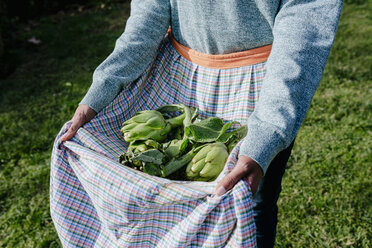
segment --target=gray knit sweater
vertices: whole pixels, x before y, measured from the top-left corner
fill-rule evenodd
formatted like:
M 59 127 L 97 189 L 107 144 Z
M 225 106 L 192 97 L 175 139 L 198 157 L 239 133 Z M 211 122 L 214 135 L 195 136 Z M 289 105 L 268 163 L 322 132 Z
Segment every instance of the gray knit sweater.
M 275 155 L 290 145 L 294 139 L 303 121 L 321 77 L 334 40 L 343 0 L 174 0 L 133 0 L 131 4 L 131 13 L 124 32 L 117 40 L 114 51 L 98 66 L 93 75 L 92 85 L 80 104 L 86 104 L 98 112 L 112 101 L 124 86 L 138 78 L 152 61 L 164 35 L 170 25 L 175 39 L 184 45 L 200 52 L 211 54 L 223 54 L 241 51 L 273 43 L 273 47 L 267 63 L 267 69 L 258 103 L 248 122 L 248 133 L 241 146 L 240 155 L 247 155 L 259 163 L 265 173 Z

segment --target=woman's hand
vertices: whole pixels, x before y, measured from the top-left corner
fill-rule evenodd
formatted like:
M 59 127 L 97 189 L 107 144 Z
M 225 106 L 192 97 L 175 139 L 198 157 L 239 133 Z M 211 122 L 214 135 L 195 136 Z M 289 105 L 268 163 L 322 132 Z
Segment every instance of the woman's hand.
M 97 113 L 91 108 L 88 105 L 80 104 L 76 110 L 72 119 L 72 123 L 70 127 L 66 133 L 61 137 L 61 141 L 63 142 L 71 139 L 76 133 L 78 129 L 86 123 L 90 121 Z
M 261 179 L 263 175 L 263 172 L 259 164 L 249 157 L 245 156 L 240 156 L 234 169 L 224 178 L 218 184 L 216 189 L 216 193 L 218 196 L 222 195 L 226 192 L 234 187 L 237 182 L 241 179 L 243 179 L 247 181 L 251 188 L 253 196 L 257 192 L 258 186 Z

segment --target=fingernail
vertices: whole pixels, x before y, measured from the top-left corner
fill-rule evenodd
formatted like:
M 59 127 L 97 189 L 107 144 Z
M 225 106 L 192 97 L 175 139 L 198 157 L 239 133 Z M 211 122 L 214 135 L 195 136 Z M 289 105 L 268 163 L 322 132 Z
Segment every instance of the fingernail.
M 220 186 L 216 191 L 217 196 L 220 196 L 226 193 L 226 189 L 222 186 Z

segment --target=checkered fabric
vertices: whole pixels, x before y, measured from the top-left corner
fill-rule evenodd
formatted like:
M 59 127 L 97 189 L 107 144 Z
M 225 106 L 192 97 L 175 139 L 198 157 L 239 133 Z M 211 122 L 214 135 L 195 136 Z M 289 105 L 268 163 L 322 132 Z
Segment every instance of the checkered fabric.
M 61 143 L 60 138 L 67 130 L 71 122 L 65 124 L 55 140 L 51 163 L 50 196 L 51 215 L 60 239 L 64 247 L 193 247 L 255 247 L 256 243 L 252 204 L 252 195 L 248 184 L 242 180 L 230 191 L 219 197 L 214 194 L 216 183 L 234 167 L 239 153 L 239 144 L 230 155 L 223 172 L 214 182 L 193 182 L 177 181 L 151 176 L 124 166 L 118 162 L 119 156 L 126 151 L 127 146 L 120 133 L 121 124 L 139 111 L 147 109 L 154 109 L 165 104 L 180 103 L 198 108 L 200 117 L 218 116 L 226 121 L 236 120 L 243 123 L 248 119 L 255 106 L 265 72 L 265 62 L 238 68 L 220 70 L 201 67 L 181 57 L 165 38 L 153 63 L 138 79 L 123 89 L 113 102 L 100 112 L 88 123 L 84 125 L 70 141 Z

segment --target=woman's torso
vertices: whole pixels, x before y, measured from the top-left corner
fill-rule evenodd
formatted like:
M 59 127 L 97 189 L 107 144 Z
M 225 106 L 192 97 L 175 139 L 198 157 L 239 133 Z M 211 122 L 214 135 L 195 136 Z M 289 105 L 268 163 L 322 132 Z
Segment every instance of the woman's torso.
M 171 25 L 173 35 L 177 41 L 186 46 L 203 53 L 212 54 L 223 54 L 242 51 L 270 44 L 273 42 L 272 29 L 276 13 L 278 12 L 280 0 L 186 0 L 170 0 L 171 4 Z

